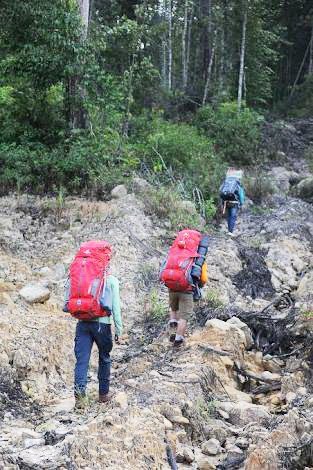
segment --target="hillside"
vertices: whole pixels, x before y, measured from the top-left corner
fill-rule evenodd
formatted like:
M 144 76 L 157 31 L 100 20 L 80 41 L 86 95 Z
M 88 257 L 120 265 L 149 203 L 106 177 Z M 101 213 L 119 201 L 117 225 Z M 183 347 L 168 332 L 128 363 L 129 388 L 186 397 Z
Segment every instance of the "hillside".
M 270 165 L 266 171 L 276 190 L 259 206 L 249 200 L 239 217 L 238 234 L 232 238 L 227 235 L 224 225 L 210 226 L 209 283 L 190 323 L 187 343 L 183 351 L 173 352 L 165 330 L 166 293 L 158 284 L 156 272 L 174 234 L 170 222 L 147 213 L 145 202 L 150 186 L 142 179 L 136 178 L 129 189 L 117 187 L 108 203 L 68 197 L 61 203 L 54 198 L 25 195 L 11 195 L 0 198 L 0 326 L 1 330 L 0 439 L 0 467 L 6 469 L 164 469 L 168 468 L 272 470 L 312 468 L 313 418 L 312 361 L 313 316 L 312 307 L 313 216 L 311 204 L 297 197 L 312 178 L 303 159 L 293 157 L 291 150 L 284 167 Z M 121 345 L 115 345 L 113 355 L 113 402 L 105 405 L 97 404 L 96 350 L 93 355 L 88 388 L 90 403 L 86 411 L 79 413 L 73 410 L 72 380 L 74 363 L 73 346 L 75 321 L 62 311 L 63 287 L 68 266 L 79 244 L 87 239 L 108 239 L 114 247 L 112 271 L 120 280 L 123 316 L 126 332 Z M 21 295 L 21 289 L 30 284 L 41 291 L 42 303 L 28 303 Z

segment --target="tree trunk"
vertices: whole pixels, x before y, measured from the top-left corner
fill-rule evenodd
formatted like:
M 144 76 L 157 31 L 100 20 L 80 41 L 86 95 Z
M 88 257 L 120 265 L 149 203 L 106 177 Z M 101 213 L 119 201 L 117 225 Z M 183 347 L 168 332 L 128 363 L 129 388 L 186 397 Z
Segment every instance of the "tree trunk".
M 81 85 L 81 77 L 77 76 L 71 76 L 68 80 L 67 88 L 68 98 L 68 117 L 69 127 L 71 130 L 76 129 L 86 129 L 88 120 L 87 117 L 87 113 L 83 105 L 83 102 L 85 98 L 85 91 Z M 81 40 L 82 42 L 86 41 L 88 33 L 90 9 L 90 0 L 77 0 L 82 23 L 82 29 Z
M 167 40 L 166 35 L 164 32 L 162 39 L 161 52 L 161 76 L 163 88 L 165 89 L 167 85 L 167 55 L 166 44 Z M 159 14 L 161 18 L 162 23 L 166 21 L 166 0 L 160 0 L 159 7 Z
M 243 85 L 244 73 L 245 57 L 246 39 L 247 17 L 247 8 L 248 10 L 247 4 L 245 7 L 243 20 L 242 27 L 241 50 L 240 53 L 240 68 L 239 72 L 238 91 L 238 110 L 242 109 L 241 108 L 242 100 Z
M 192 2 L 191 12 L 190 13 L 188 34 L 187 41 L 187 46 L 186 65 L 186 88 L 187 88 L 189 76 L 190 53 L 191 47 L 191 40 L 192 28 L 194 12 L 194 3 Z
M 82 36 L 83 40 L 86 40 L 88 33 L 89 21 L 90 1 L 91 0 L 78 0 L 79 2 L 79 8 L 82 22 L 83 28 Z
M 206 102 L 209 89 L 211 78 L 213 64 L 215 52 L 215 46 L 213 46 L 209 63 L 207 73 L 207 77 L 204 92 L 202 103 L 202 105 L 205 105 Z
M 185 91 L 187 83 L 187 61 L 186 44 L 188 25 L 188 0 L 185 0 L 184 17 L 184 24 L 182 32 L 182 87 L 184 91 Z
M 172 64 L 173 60 L 172 39 L 172 0 L 169 0 L 168 7 L 168 90 L 171 91 L 172 87 Z
M 311 75 L 313 74 L 313 17 L 312 20 L 311 36 L 310 45 L 310 56 L 309 65 L 308 74 Z

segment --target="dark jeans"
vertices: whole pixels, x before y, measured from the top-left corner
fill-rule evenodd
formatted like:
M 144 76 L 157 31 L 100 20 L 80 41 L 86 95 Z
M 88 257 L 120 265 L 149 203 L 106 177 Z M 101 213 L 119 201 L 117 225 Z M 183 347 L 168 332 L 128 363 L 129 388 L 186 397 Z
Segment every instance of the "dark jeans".
M 238 208 L 237 204 L 236 206 L 232 206 L 227 208 L 227 218 L 228 228 L 229 232 L 233 232 L 236 223 Z
M 110 367 L 111 365 L 110 354 L 113 345 L 112 341 L 111 326 L 97 321 L 79 321 L 76 328 L 75 345 L 76 366 L 75 367 L 75 394 L 79 394 L 84 395 L 86 390 L 88 369 L 91 352 L 94 341 L 98 347 L 99 355 L 98 375 L 99 385 L 99 394 L 107 394 L 109 390 L 110 376 Z

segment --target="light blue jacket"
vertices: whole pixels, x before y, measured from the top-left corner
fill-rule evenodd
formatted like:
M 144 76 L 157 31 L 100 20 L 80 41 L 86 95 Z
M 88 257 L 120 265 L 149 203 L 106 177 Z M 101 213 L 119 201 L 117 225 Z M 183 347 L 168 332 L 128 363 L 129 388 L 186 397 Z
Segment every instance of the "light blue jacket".
M 244 203 L 245 199 L 245 193 L 244 188 L 240 185 L 238 191 L 238 193 L 239 203 L 241 207 Z

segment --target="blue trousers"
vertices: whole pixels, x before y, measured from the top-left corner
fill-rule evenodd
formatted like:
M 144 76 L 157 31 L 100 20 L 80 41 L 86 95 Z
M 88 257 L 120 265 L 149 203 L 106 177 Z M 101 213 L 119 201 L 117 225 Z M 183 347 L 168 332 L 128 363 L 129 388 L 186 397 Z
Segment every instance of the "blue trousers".
M 75 394 L 85 395 L 87 383 L 87 377 L 90 357 L 93 344 L 95 342 L 98 348 L 99 354 L 98 374 L 99 386 L 99 394 L 107 394 L 109 390 L 110 378 L 110 372 L 111 364 L 110 355 L 113 345 L 112 339 L 111 326 L 97 321 L 78 321 L 76 329 L 75 346 L 74 350 L 76 359 L 75 372 Z
M 238 210 L 238 205 L 236 205 L 227 208 L 227 216 L 228 230 L 229 232 L 233 232 L 236 222 Z

